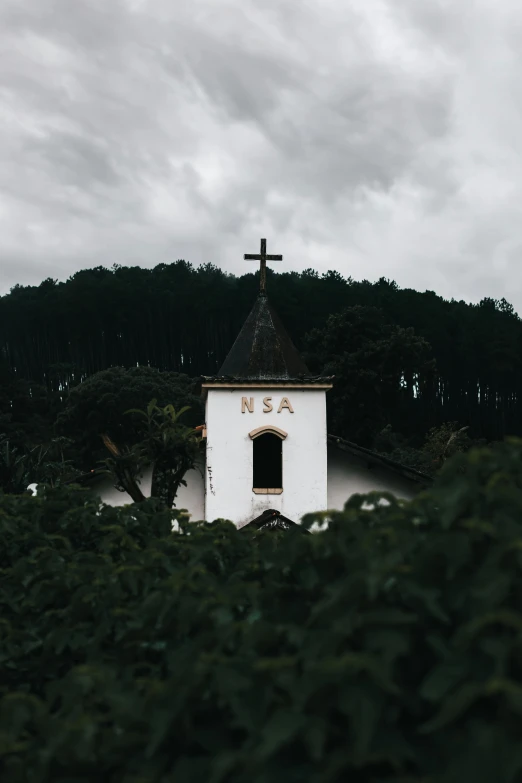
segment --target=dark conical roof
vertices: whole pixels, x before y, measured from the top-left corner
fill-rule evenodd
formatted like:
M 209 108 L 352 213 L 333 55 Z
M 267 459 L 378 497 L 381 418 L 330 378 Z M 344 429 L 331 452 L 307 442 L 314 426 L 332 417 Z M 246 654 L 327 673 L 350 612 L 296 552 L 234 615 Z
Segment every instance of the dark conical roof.
M 310 375 L 309 371 L 276 313 L 270 305 L 266 296 L 260 293 L 238 336 L 218 373 L 221 377 L 226 376 L 248 380 L 275 379 L 287 379 Z

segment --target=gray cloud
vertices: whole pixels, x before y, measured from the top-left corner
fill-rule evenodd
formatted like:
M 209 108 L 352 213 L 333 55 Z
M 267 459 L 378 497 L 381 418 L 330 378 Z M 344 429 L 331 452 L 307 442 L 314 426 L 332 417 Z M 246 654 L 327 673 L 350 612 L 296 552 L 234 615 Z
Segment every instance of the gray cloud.
M 16 283 L 36 284 L 49 275 L 63 280 L 82 267 L 116 263 L 149 266 L 183 257 L 196 264 L 210 261 L 236 273 L 252 269 L 241 256 L 257 249 L 260 236 L 267 236 L 269 251 L 284 253 L 284 269 L 334 269 L 357 278 L 393 277 L 399 284 L 475 301 L 485 296 L 507 297 L 522 312 L 522 279 L 518 269 L 522 243 L 521 86 L 522 9 L 514 0 L 449 2 L 406 0 L 325 0 L 321 4 L 286 0 L 195 0 L 186 4 L 160 0 L 5 0 L 0 9 L 0 38 L 4 62 L 0 71 L 0 293 Z

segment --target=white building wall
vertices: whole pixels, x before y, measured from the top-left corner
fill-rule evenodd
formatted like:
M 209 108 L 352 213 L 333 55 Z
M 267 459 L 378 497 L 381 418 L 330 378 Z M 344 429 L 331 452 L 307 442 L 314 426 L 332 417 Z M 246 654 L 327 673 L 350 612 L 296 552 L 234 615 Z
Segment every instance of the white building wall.
M 305 402 L 301 408 L 301 398 L 310 399 L 302 392 L 287 394 L 294 407 L 294 415 L 284 411 L 273 419 L 269 413 L 259 422 L 256 408 L 254 414 L 245 413 L 236 425 L 238 434 L 237 443 L 230 443 L 231 433 L 227 428 L 224 436 L 230 445 L 209 451 L 212 482 L 206 473 L 207 489 L 211 482 L 215 493 L 208 504 L 209 516 L 205 515 L 205 465 L 186 473 L 187 487 L 181 487 L 176 500 L 176 509 L 187 509 L 193 522 L 207 518 L 210 522 L 220 516 L 230 519 L 240 526 L 261 513 L 266 508 L 274 508 L 298 522 L 305 513 L 326 509 L 341 510 L 351 495 L 378 490 L 391 492 L 399 498 L 411 499 L 422 489 L 419 485 L 386 469 L 368 467 L 364 460 L 342 451 L 331 444 L 320 446 L 318 431 L 307 425 L 315 420 L 318 411 L 309 411 L 317 404 Z M 266 496 L 252 494 L 252 442 L 247 433 L 267 420 L 289 433 L 283 444 L 283 494 Z M 107 505 L 118 506 L 134 502 L 127 493 L 117 491 L 108 477 L 98 482 L 93 489 Z M 151 471 L 147 470 L 140 486 L 147 497 L 150 493 Z M 327 477 L 327 490 L 319 485 L 319 471 Z M 322 418 L 321 392 L 312 392 L 317 396 L 319 413 Z M 308 406 L 310 421 L 303 420 L 301 413 Z M 255 397 L 255 404 L 267 394 L 260 396 L 255 391 L 247 395 Z M 221 452 L 225 453 L 224 470 L 219 467 Z M 215 479 L 216 467 L 221 491 L 217 492 Z M 242 500 L 248 510 L 245 514 L 237 499 Z M 305 431 L 304 439 L 299 441 L 301 428 Z M 214 410 L 220 420 L 220 406 Z M 280 393 L 271 395 L 278 401 Z M 235 402 L 230 413 L 234 414 Z
M 185 477 L 188 486 L 180 486 L 175 502 L 175 509 L 185 509 L 190 513 L 192 522 L 204 519 L 204 466 L 203 461 L 198 468 L 188 471 Z M 115 489 L 113 482 L 108 477 L 103 479 L 92 488 L 98 494 L 103 502 L 112 506 L 120 506 L 133 503 L 132 498 L 125 492 L 121 492 Z M 140 488 L 146 497 L 150 497 L 151 477 L 152 470 L 148 469 L 144 473 L 141 479 Z
M 206 406 L 207 446 L 206 475 L 206 518 L 209 522 L 219 518 L 230 519 L 240 527 L 271 507 L 293 520 L 299 521 L 303 515 L 311 511 L 327 509 L 327 463 L 326 398 L 324 390 L 306 389 L 287 389 L 278 387 L 270 389 L 209 389 Z M 267 424 L 274 425 L 288 433 L 282 445 L 283 461 L 283 492 L 279 495 L 262 495 L 253 493 L 253 442 L 248 434 L 254 429 Z M 254 412 L 242 412 L 242 397 L 254 400 Z M 282 397 L 287 397 L 293 408 L 293 414 L 287 409 L 277 412 Z M 263 400 L 271 396 L 272 412 L 264 412 Z
M 374 467 L 369 469 L 365 461 L 343 451 L 331 444 L 328 444 L 328 488 L 327 509 L 332 510 L 342 510 L 346 501 L 355 493 L 364 494 L 373 491 L 387 491 L 393 493 L 396 497 L 411 500 L 422 489 L 420 485 L 386 469 Z

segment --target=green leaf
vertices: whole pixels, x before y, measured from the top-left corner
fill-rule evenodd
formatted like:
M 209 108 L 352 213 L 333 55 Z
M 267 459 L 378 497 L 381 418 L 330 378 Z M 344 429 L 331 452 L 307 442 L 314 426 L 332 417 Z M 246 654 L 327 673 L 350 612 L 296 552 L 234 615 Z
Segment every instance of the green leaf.
M 485 689 L 482 684 L 472 683 L 465 683 L 451 696 L 447 700 L 439 711 L 436 716 L 419 727 L 419 733 L 426 734 L 432 733 L 453 723 L 465 713 L 474 703 L 485 695 Z
M 261 734 L 259 746 L 256 750 L 255 757 L 258 762 L 262 762 L 271 756 L 283 746 L 292 741 L 305 724 L 305 720 L 304 716 L 291 710 L 283 709 L 279 709 L 272 716 L 265 726 Z

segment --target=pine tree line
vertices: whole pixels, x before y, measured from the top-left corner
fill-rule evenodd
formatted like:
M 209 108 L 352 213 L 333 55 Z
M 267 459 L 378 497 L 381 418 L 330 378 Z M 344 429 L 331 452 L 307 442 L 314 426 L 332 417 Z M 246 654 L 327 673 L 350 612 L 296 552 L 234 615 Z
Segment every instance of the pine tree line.
M 62 393 L 94 373 L 107 367 L 144 365 L 195 376 L 217 372 L 254 301 L 258 288 L 257 274 L 235 277 L 211 265 L 195 268 L 183 260 L 149 269 L 134 267 L 97 268 L 80 271 L 64 283 L 46 279 L 38 287 L 17 286 L 0 299 L 0 349 L 4 362 L 17 376 L 45 386 L 51 394 Z M 320 275 L 311 270 L 278 274 L 268 270 L 268 296 L 300 350 L 307 351 L 307 335 L 314 329 L 326 329 L 329 315 L 357 306 L 377 308 L 390 328 L 412 329 L 430 345 L 436 365 L 434 371 L 405 366 L 400 378 L 401 397 L 392 426 L 401 432 L 423 432 L 448 420 L 469 425 L 474 437 L 496 440 L 507 434 L 522 434 L 521 399 L 522 324 L 510 303 L 486 298 L 477 305 L 441 298 L 431 291 L 420 292 L 400 288 L 393 282 L 383 278 L 375 283 L 345 279 L 335 271 Z

